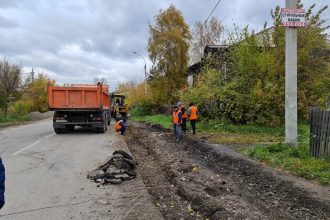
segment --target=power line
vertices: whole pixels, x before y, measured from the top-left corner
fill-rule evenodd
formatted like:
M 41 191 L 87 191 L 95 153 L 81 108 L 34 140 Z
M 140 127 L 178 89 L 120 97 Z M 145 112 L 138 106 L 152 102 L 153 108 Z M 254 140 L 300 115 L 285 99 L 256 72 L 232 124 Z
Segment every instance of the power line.
M 211 12 L 208 17 L 205 21 L 204 23 L 206 23 L 213 13 L 218 6 L 221 1 L 222 0 L 219 0 Z
M 204 22 L 204 24 L 206 24 L 208 20 L 212 15 L 215 10 L 218 6 L 221 1 L 222 0 L 218 0 L 217 4 L 215 6 L 207 18 Z M 200 30 L 196 33 L 195 37 L 196 39 L 196 37 L 200 32 Z

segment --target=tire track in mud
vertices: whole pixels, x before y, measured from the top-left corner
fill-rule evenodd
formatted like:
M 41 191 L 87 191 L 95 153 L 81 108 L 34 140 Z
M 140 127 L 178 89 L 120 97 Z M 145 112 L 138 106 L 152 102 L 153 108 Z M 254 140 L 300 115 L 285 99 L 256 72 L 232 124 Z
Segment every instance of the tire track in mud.
M 330 219 L 330 203 L 326 200 L 322 201 L 313 197 L 307 192 L 302 189 L 298 188 L 288 181 L 279 178 L 276 174 L 264 169 L 261 165 L 250 161 L 225 148 L 222 150 L 216 149 L 210 145 L 186 137 L 181 144 L 175 144 L 171 132 L 158 128 L 148 128 L 145 124 L 135 123 L 129 129 L 126 140 L 133 155 L 140 165 L 139 170 L 150 194 L 152 195 L 156 204 L 166 219 Z

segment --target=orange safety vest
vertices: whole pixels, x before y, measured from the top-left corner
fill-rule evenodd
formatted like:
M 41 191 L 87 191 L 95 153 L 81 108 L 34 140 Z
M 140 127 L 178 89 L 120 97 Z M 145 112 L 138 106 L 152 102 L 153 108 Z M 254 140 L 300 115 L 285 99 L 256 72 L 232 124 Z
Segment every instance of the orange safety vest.
M 187 118 L 188 117 L 187 110 L 186 108 L 185 111 L 182 115 L 182 118 Z M 184 107 L 183 105 L 180 109 L 181 113 L 182 111 L 181 112 L 182 107 Z
M 192 106 L 190 108 L 190 113 L 189 120 L 196 120 L 198 118 L 197 115 L 197 108 L 198 107 Z
M 176 113 L 174 110 L 173 115 L 173 124 L 178 124 L 179 122 L 179 113 L 182 111 L 178 110 Z
M 120 123 L 120 121 L 118 121 L 115 125 L 115 131 L 120 131 L 122 127 Z

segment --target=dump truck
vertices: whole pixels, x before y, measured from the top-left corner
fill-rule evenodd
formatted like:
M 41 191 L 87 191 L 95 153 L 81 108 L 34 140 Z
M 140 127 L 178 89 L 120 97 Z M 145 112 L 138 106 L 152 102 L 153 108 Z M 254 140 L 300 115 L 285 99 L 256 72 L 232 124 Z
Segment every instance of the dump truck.
M 75 126 L 89 127 L 100 133 L 104 133 L 107 129 L 108 125 L 110 125 L 111 118 L 110 111 L 110 107 L 109 86 L 104 85 L 100 84 L 73 84 L 69 86 L 50 86 L 49 84 L 47 89 L 48 95 L 48 109 L 54 111 L 53 122 L 53 126 L 55 133 L 59 134 L 68 131 L 74 131 Z
M 112 93 L 110 97 L 111 97 L 111 116 L 117 120 L 123 119 L 123 117 L 127 117 L 128 111 L 128 107 L 126 103 L 125 105 L 125 96 L 122 94 L 120 94 Z

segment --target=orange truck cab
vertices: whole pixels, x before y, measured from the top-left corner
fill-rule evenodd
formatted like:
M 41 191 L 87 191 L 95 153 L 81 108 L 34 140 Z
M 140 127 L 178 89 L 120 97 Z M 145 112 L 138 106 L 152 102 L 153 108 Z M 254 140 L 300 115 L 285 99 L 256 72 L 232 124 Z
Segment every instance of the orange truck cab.
M 53 124 L 54 131 L 58 134 L 70 130 L 74 130 L 76 126 L 90 127 L 94 129 L 98 132 L 103 133 L 107 130 L 108 125 L 110 125 L 111 118 L 110 113 L 109 88 L 107 85 L 97 84 L 73 84 L 69 86 L 50 86 L 49 84 L 47 89 L 48 95 L 48 109 L 54 111 Z

